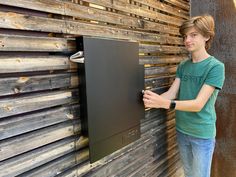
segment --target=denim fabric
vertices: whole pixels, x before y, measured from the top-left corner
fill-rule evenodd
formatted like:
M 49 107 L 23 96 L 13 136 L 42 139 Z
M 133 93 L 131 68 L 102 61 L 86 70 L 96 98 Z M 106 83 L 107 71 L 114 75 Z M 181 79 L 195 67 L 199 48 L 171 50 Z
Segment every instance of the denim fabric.
M 185 175 L 185 177 L 210 177 L 211 167 L 212 158 L 215 146 L 215 138 L 209 139 L 205 139 L 193 137 L 182 133 L 178 131 L 177 132 L 177 141 L 180 153 L 181 161 L 182 161 Z

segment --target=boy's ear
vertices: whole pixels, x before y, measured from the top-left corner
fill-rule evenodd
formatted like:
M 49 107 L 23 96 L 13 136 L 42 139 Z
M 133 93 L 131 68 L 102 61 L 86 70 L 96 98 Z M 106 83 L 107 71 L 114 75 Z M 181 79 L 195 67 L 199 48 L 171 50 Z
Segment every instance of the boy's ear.
M 206 43 L 210 38 L 210 36 L 208 36 L 206 37 L 205 38 Z

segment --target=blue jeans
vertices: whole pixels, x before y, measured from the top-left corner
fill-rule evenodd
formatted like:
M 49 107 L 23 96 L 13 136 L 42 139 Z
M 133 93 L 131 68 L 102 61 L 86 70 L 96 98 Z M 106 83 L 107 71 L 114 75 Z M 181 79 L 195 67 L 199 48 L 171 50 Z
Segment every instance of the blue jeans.
M 215 146 L 215 138 L 209 139 L 205 139 L 193 137 L 182 133 L 178 131 L 177 132 L 177 141 L 180 153 L 180 157 L 183 164 L 184 171 L 185 175 L 185 177 L 210 177 L 211 167 L 212 158 Z

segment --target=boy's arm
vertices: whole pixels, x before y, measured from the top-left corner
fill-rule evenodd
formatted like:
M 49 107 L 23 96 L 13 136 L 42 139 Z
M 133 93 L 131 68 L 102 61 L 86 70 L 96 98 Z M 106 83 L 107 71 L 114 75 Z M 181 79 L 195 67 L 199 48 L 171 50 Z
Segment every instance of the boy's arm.
M 175 108 L 176 110 L 192 112 L 199 112 L 203 108 L 215 89 L 215 87 L 208 85 L 204 84 L 197 96 L 196 99 L 191 100 L 187 100 L 175 101 L 176 102 L 176 106 Z M 144 100 L 145 107 L 154 108 L 163 108 L 167 109 L 170 107 L 171 99 L 167 98 L 166 98 L 148 90 L 144 92 L 143 102 Z M 174 92 L 170 92 L 168 95 L 166 92 L 166 95 L 171 97 Z
M 201 89 L 196 98 L 197 99 L 192 100 L 176 101 L 176 105 L 175 109 L 178 110 L 182 111 L 197 112 L 201 111 L 201 110 L 205 105 L 212 94 L 214 92 L 215 88 L 215 87 L 205 84 L 204 84 Z
M 165 92 L 160 95 L 161 96 L 167 99 L 173 100 L 171 99 L 176 99 L 179 89 L 180 85 L 180 80 L 179 78 L 175 78 L 175 79 L 171 86 L 168 90 L 168 91 Z

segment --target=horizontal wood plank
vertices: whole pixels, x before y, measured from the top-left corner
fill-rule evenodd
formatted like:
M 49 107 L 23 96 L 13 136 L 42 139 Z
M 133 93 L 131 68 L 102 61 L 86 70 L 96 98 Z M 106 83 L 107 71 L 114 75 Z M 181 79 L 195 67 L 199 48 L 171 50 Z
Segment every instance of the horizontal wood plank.
M 72 121 L 72 120 L 64 123 L 58 124 L 57 125 L 46 128 L 41 129 L 37 131 L 31 132 L 14 137 L 10 139 L 6 139 L 1 141 L 0 144 L 1 151 L 0 152 L 0 161 L 23 153 L 34 149 L 62 139 L 77 134 L 81 131 L 81 126 L 78 121 Z
M 125 27 L 133 27 L 147 31 L 149 30 L 154 31 L 156 31 L 164 33 L 168 33 L 172 34 L 179 35 L 178 28 L 177 28 L 173 26 L 166 25 L 159 23 L 150 21 L 143 19 L 133 17 L 129 15 L 126 15 L 118 13 L 111 12 L 103 10 L 97 8 L 93 8 L 88 6 L 82 6 L 78 4 L 72 3 L 67 3 L 65 8 L 65 15 L 71 16 L 79 18 L 82 18 L 90 20 L 94 20 L 102 22 L 106 22 L 114 24 L 121 25 Z
M 181 8 L 187 11 L 190 11 L 190 3 L 185 2 L 187 1 L 179 0 L 164 0 L 167 2 L 173 5 Z
M 153 151 L 150 151 L 146 153 L 145 152 L 144 157 L 140 157 L 135 161 L 130 163 L 121 171 L 114 173 L 118 176 L 122 174 L 123 175 L 131 177 L 131 176 L 136 177 L 148 176 L 148 172 L 151 171 L 151 170 L 148 165 L 153 164 L 155 164 L 156 169 L 158 166 L 161 172 L 162 167 L 161 169 L 160 167 L 166 162 L 174 161 L 176 160 L 175 157 L 177 153 L 177 150 L 172 148 L 173 145 L 168 142 L 164 143 L 163 142 L 163 146 L 167 147 L 165 148 L 166 149 L 162 148 L 155 147 L 157 148 Z M 155 150 L 158 151 L 158 155 L 154 155 Z M 162 160 L 158 161 L 160 159 L 157 159 L 161 156 L 163 157 Z M 146 154 L 148 155 L 145 156 L 145 154 Z M 145 151 L 147 151 L 146 148 Z M 149 154 L 150 152 L 150 156 Z
M 94 20 L 98 21 L 111 23 L 128 27 L 132 26 L 133 27 L 145 30 L 158 31 L 158 32 L 174 34 L 175 35 L 180 35 L 177 27 L 172 26 L 150 21 L 145 19 L 135 18 L 131 16 L 102 10 L 73 3 L 69 3 L 69 2 L 65 4 L 65 11 L 58 8 L 43 8 L 39 5 L 38 1 L 30 1 L 21 0 L 16 4 L 11 1 L 6 1 L 4 3 L 0 0 L 0 3 L 8 5 L 11 5 L 19 7 L 30 8 L 37 10 L 45 11 L 51 13 L 57 13 L 63 15 L 71 16 L 74 18 L 81 18 L 89 20 Z M 0 15 L 1 18 L 0 23 L 2 27 L 8 28 L 25 29 L 30 30 L 34 29 L 40 31 L 48 31 L 60 33 L 66 33 L 66 27 L 68 20 L 62 20 L 46 18 L 37 18 L 33 16 L 23 15 L 20 16 L 12 12 L 8 13 L 4 12 L 1 12 Z M 45 7 L 49 1 L 41 1 L 41 3 L 45 3 Z M 56 1 L 58 4 L 61 3 L 61 6 L 64 6 L 61 2 Z M 45 21 L 45 23 L 41 22 Z
M 127 13 L 130 13 L 144 17 L 150 18 L 164 22 L 176 25 L 180 25 L 181 24 L 183 20 L 180 18 L 172 17 L 158 12 L 146 10 L 129 3 L 128 4 L 126 0 L 122 0 L 110 1 L 104 2 L 104 0 L 86 0 L 86 2 L 89 2 L 104 6 L 105 5 L 106 7 L 115 8 L 116 10 L 123 11 Z M 55 13 L 59 14 L 66 15 L 70 14 L 70 10 L 66 11 L 71 7 L 70 3 L 52 0 L 42 0 L 39 2 L 35 0 L 29 2 L 25 0 L 19 0 L 20 2 L 16 4 L 8 1 L 4 2 L 1 2 L 4 0 L 0 0 L 0 4 L 8 5 L 26 8 L 53 13 Z
M 91 24 L 89 23 L 85 25 L 85 23 L 75 22 L 70 22 L 67 33 L 70 34 L 76 34 L 94 36 L 100 36 L 112 38 L 125 39 L 150 42 L 158 42 L 164 44 L 173 44 L 182 45 L 182 38 L 178 37 L 173 37 L 166 35 L 151 33 L 138 31 L 132 30 L 123 29 L 115 27 L 106 26 Z
M 72 103 L 72 102 L 76 101 L 76 97 L 78 90 L 74 90 L 70 91 L 66 91 L 56 91 L 52 92 L 40 93 L 24 96 L 13 98 L 6 98 L 0 99 L 0 118 L 19 114 L 33 111 L 51 107 L 56 106 Z
M 168 157 L 164 159 L 159 159 L 158 164 L 159 165 L 152 166 L 147 173 L 148 176 L 161 176 L 161 174 L 170 168 L 173 163 L 175 163 L 178 159 L 179 161 L 179 157 L 177 148 L 175 148 L 177 147 L 173 148 L 169 151 L 167 152 L 169 153 L 163 155 Z M 167 173 L 168 175 L 169 177 L 169 173 Z M 168 154 L 170 155 L 167 155 Z M 154 163 L 155 165 L 155 162 Z
M 153 67 L 145 68 L 145 77 L 149 77 L 153 75 L 158 75 L 163 74 L 161 75 L 168 74 L 172 74 L 176 72 L 177 68 L 177 66 L 175 65 L 170 65 L 172 66 L 158 67 Z
M 183 42 L 178 30 L 183 21 L 189 18 L 190 4 L 188 0 L 167 0 L 163 1 L 147 0 L 82 0 L 16 0 L 0 0 L 1 9 L 0 16 L 0 112 L 0 167 L 1 175 L 8 176 L 33 177 L 116 176 L 131 176 L 135 177 L 148 176 L 170 176 L 174 171 L 179 160 L 178 152 L 176 144 L 175 117 L 175 111 L 156 109 L 146 109 L 145 116 L 141 120 L 141 138 L 91 165 L 89 159 L 88 138 L 82 138 L 79 107 L 77 64 L 69 62 L 69 56 L 76 51 L 75 42 L 75 37 L 82 36 L 90 36 L 114 39 L 130 40 L 139 42 L 139 63 L 145 65 L 145 88 L 160 94 L 167 90 L 175 78 L 177 64 L 189 57 L 188 53 L 184 48 Z
M 167 56 L 169 55 L 161 56 L 146 56 L 148 55 L 144 56 L 140 55 L 139 58 L 139 63 L 142 64 L 166 64 L 179 63 L 184 60 L 188 58 L 187 55 L 173 55 L 171 56 L 172 55 Z
M 39 111 L 35 113 L 32 113 L 24 115 L 16 116 L 2 120 L 0 122 L 0 140 L 1 140 L 25 133 L 35 130 L 53 125 L 70 120 L 78 119 L 80 115 L 79 109 L 79 105 L 77 103 L 76 105 L 59 107 L 60 108 L 52 108 L 48 110 Z
M 117 10 L 125 12 L 130 14 L 134 14 L 146 18 L 144 17 L 148 18 L 171 24 L 174 25 L 181 25 L 184 20 L 183 19 L 170 16 L 160 13 L 156 11 L 151 11 L 141 7 L 135 6 L 137 5 L 127 3 L 127 0 L 105 1 L 107 0 L 84 0 L 87 2 L 92 3 L 103 6 L 113 8 Z
M 23 154 L 22 155 L 11 158 L 2 162 L 0 162 L 0 165 L 1 175 L 8 176 L 15 176 L 30 170 L 44 164 L 70 153 L 77 150 L 76 144 L 80 144 L 80 147 L 84 147 L 88 145 L 88 141 L 82 137 L 81 138 L 77 137 L 70 137 L 57 142 L 53 143 Z
M 139 52 L 144 53 L 148 53 L 165 54 L 187 54 L 187 52 L 184 47 L 175 46 L 159 45 L 142 44 L 140 44 L 139 47 Z
M 167 76 L 162 76 L 155 78 L 151 78 L 145 79 L 145 87 L 152 88 L 158 87 L 167 86 L 172 84 L 175 78 L 175 74 Z
M 73 88 L 78 87 L 78 78 L 77 73 L 71 74 L 72 73 L 68 73 L 64 74 L 50 75 L 28 76 L 23 75 L 20 77 L 0 78 L 0 96 L 12 95 L 13 94 L 26 93 L 38 91 L 55 89 L 64 88 Z
M 78 165 L 82 164 L 82 163 L 87 161 L 88 162 L 89 157 L 89 153 L 88 149 L 84 149 L 79 151 L 74 151 L 74 152 L 50 162 L 46 164 L 34 169 L 20 175 L 18 176 L 21 177 L 56 177 L 54 176 L 61 177 L 75 177 L 77 173 L 78 167 Z
M 68 41 L 64 38 L 49 38 L 33 37 L 35 38 L 30 37 L 22 36 L 0 35 L 0 42 L 2 42 L 2 47 L 0 44 L 0 51 L 33 51 L 50 52 L 48 51 L 55 52 L 71 52 L 75 51 L 75 47 L 74 40 L 68 40 Z M 145 53 L 182 53 L 186 54 L 187 52 L 184 47 L 173 46 L 163 45 L 158 45 L 140 44 L 139 49 L 140 52 Z M 119 38 L 119 31 L 112 31 L 109 31 Z M 92 31 L 96 31 L 96 29 L 89 29 L 91 33 L 95 34 L 97 33 Z M 156 38 L 156 43 L 158 38 L 161 39 L 160 37 L 152 37 Z M 144 34 L 140 34 L 141 36 Z
M 70 40 L 63 38 L 37 37 L 21 36 L 5 35 L 1 35 L 0 33 L 0 51 L 30 51 L 49 52 L 67 52 L 75 50 L 75 48 L 73 49 L 69 49 L 68 47 L 68 43 Z
M 2 56 L 4 55 L 0 56 L 0 74 L 3 73 L 11 73 L 30 72 L 44 71 L 65 70 L 72 70 L 77 68 L 77 65 L 74 63 L 69 61 L 68 57 L 62 56 L 13 56 Z
M 145 41 L 158 42 L 164 44 L 177 44 L 182 45 L 182 38 L 178 37 L 172 37 L 168 35 L 161 34 L 157 35 L 158 34 L 142 31 L 144 32 L 137 31 L 129 29 L 125 29 L 114 27 L 88 23 L 77 22 L 69 20 L 65 21 L 56 19 L 24 15 L 15 13 L 7 13 L 1 12 L 0 17 L 2 17 L 0 21 L 0 25 L 5 28 L 26 30 L 35 31 L 53 32 L 58 33 L 62 33 L 74 35 L 82 35 L 101 36 L 114 38 L 133 39 L 131 40 Z M 6 41 L 1 40 L 1 35 L 0 39 L 2 46 L 2 51 L 6 46 Z M 62 47 L 66 47 L 63 43 L 61 44 L 55 42 L 57 48 L 55 50 Z M 156 26 L 151 25 L 153 24 L 148 24 L 150 29 L 155 29 Z M 168 28 L 160 27 L 164 31 Z M 27 43 L 31 42 L 28 38 Z M 49 40 L 47 45 L 50 45 Z M 62 48 L 63 51 L 67 49 Z
M 52 18 L 47 18 L 38 16 L 34 16 L 30 14 L 23 14 L 11 12 L 0 12 L 0 24 L 1 28 L 11 29 L 26 30 L 44 32 L 64 33 L 66 33 L 66 28 L 67 28 L 65 20 L 54 19 Z
M 64 7 L 64 3 L 62 1 L 54 0 L 55 1 L 49 0 L 39 0 L 41 1 L 35 0 L 17 0 L 17 4 L 15 1 L 9 0 L 0 0 L 0 4 L 5 5 L 11 6 L 24 8 L 41 11 L 45 12 L 49 12 L 59 14 L 63 14 L 65 11 Z
M 135 1 L 145 5 L 161 11 L 164 12 L 166 12 L 175 16 L 182 17 L 180 18 L 188 19 L 189 15 L 187 14 L 185 13 L 187 12 L 182 10 L 182 9 L 175 7 L 175 8 L 171 6 L 164 3 L 159 2 L 161 1 L 151 0 L 135 0 Z

